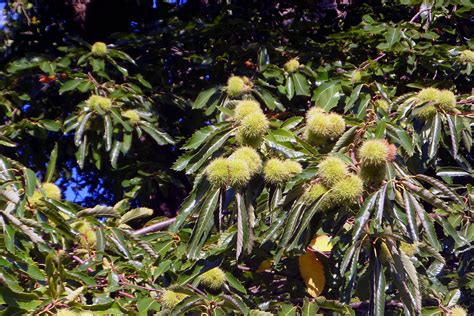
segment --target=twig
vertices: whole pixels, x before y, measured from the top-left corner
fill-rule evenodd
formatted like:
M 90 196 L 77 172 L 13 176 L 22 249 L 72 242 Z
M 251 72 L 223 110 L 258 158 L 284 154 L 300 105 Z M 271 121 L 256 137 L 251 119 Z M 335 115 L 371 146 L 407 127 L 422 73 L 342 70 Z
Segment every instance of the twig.
M 149 226 L 147 226 L 133 232 L 134 235 L 142 235 L 162 230 L 169 227 L 170 226 L 176 221 L 176 217 L 174 217 Z
M 157 289 L 149 287 L 139 285 L 135 284 L 133 284 L 121 281 L 120 284 L 124 286 L 128 286 L 133 288 L 134 287 L 149 291 L 163 292 L 162 291 L 161 289 Z
M 368 301 L 361 301 L 363 302 L 358 302 L 349 304 L 351 308 L 356 309 L 368 309 L 370 305 L 370 302 Z M 385 303 L 385 306 L 390 307 L 394 307 L 398 308 L 403 309 L 404 305 L 403 303 L 399 301 L 392 300 Z
M 74 255 L 73 254 L 72 259 L 76 261 L 82 265 L 85 264 L 85 261 L 79 258 L 78 256 Z M 88 269 L 87 267 L 87 271 L 90 273 L 93 273 L 94 271 L 93 269 L 89 267 Z
M 424 12 L 431 11 L 431 8 L 426 9 L 420 10 L 412 17 L 412 19 L 408 22 L 412 23 Z
M 17 227 L 25 234 L 30 238 L 33 243 L 45 243 L 44 239 L 40 236 L 34 232 L 34 230 L 22 223 L 20 220 L 10 213 L 15 207 L 15 204 L 9 202 L 7 207 L 4 211 L 0 211 L 2 215 L 8 219 L 8 221 Z
M 134 299 L 135 297 L 135 296 L 129 293 L 123 291 L 119 291 L 118 293 L 123 296 Z

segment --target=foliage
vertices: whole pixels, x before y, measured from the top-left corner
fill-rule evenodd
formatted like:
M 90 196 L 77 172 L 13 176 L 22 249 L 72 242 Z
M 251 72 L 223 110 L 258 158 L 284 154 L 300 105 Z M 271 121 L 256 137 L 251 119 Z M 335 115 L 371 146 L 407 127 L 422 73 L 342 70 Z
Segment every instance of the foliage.
M 2 61 L 0 103 L 0 261 L 0 312 L 6 315 L 51 313 L 140 314 L 156 313 L 178 315 L 186 313 L 312 315 L 320 311 L 353 315 L 367 310 L 370 315 L 460 312 L 468 303 L 474 277 L 470 271 L 474 230 L 471 223 L 474 199 L 472 145 L 473 108 L 472 85 L 472 24 L 469 20 L 470 1 L 378 2 L 337 8 L 334 12 L 290 2 L 280 2 L 270 9 L 267 2 L 231 2 L 193 11 L 195 3 L 158 8 L 153 15 L 143 15 L 143 23 L 126 32 L 98 39 L 73 28 L 73 20 L 59 18 L 43 1 L 29 3 L 24 0 L 7 3 L 7 25 L 1 37 Z M 71 187 L 89 191 L 86 199 L 71 200 Z M 152 229 L 167 216 L 177 216 L 168 229 Z M 145 5 L 124 1 L 138 9 Z

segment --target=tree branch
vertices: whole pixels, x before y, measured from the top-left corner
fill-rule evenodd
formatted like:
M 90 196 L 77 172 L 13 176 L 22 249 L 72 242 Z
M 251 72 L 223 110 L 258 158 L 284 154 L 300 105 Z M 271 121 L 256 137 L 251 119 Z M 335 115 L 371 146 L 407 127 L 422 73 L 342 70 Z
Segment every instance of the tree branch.
M 162 230 L 169 227 L 170 226 L 176 221 L 176 217 L 174 217 L 149 226 L 144 227 L 133 232 L 134 235 L 144 235 L 150 233 L 151 233 Z

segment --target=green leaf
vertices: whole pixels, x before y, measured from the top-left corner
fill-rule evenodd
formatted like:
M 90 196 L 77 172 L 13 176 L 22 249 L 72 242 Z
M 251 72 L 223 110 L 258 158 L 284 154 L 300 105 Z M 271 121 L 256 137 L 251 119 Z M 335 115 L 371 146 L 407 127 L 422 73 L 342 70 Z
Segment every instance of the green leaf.
M 208 181 L 203 182 L 199 182 L 197 186 L 190 193 L 181 206 L 175 222 L 169 229 L 172 232 L 177 232 L 182 225 L 186 219 L 196 208 L 200 202 L 203 197 L 205 197 L 211 188 L 211 187 Z
M 69 91 L 74 90 L 84 81 L 80 79 L 75 79 L 73 80 L 69 80 L 64 83 L 59 90 L 59 93 L 60 95 L 64 93 Z
M 36 188 L 36 184 L 38 181 L 38 180 L 35 174 L 31 169 L 25 168 L 23 170 L 23 174 L 25 178 L 25 191 L 28 196 L 32 196 L 34 193 Z
M 115 120 L 123 126 L 126 132 L 132 132 L 133 130 L 132 126 L 123 120 L 121 115 L 116 108 L 109 111 L 109 112 L 112 116 L 114 120 Z M 142 121 L 141 123 L 143 123 Z
M 236 193 L 237 211 L 237 238 L 236 255 L 236 259 L 239 258 L 243 250 L 246 250 L 247 253 L 250 253 L 253 245 L 253 226 L 251 222 L 251 217 L 250 210 L 248 206 L 244 195 L 238 192 Z
M 444 232 L 454 240 L 456 244 L 456 248 L 462 247 L 463 246 L 469 243 L 463 235 L 461 231 L 457 231 L 449 222 L 448 219 L 437 216 L 435 219 L 443 228 Z
M 284 107 L 272 93 L 267 90 L 263 88 L 259 87 L 260 88 L 254 88 L 254 92 L 259 99 L 264 102 L 268 109 L 273 110 L 278 109 L 282 111 L 286 110 L 285 109 Z
M 0 145 L 8 147 L 16 147 L 16 144 L 9 139 L 0 135 Z
M 81 121 L 76 131 L 74 139 L 75 145 L 77 146 L 81 145 L 84 132 L 85 132 L 87 124 L 93 113 L 91 112 L 90 112 L 84 116 Z
M 79 218 L 84 217 L 90 216 L 98 218 L 101 217 L 105 217 L 118 218 L 121 216 L 120 215 L 113 207 L 98 205 L 96 207 L 83 209 L 82 211 L 78 212 L 76 216 Z
M 390 27 L 385 36 L 388 45 L 388 49 L 390 49 L 394 46 L 393 45 L 399 42 L 402 34 L 402 32 L 399 28 L 391 27 Z
M 436 232 L 432 220 L 426 212 L 414 197 L 410 194 L 409 196 L 412 204 L 418 216 L 427 235 L 429 241 L 431 245 L 432 246 L 439 251 L 440 249 L 441 251 L 441 246 L 438 240 Z
M 99 73 L 104 73 L 105 63 L 103 59 L 94 58 L 90 60 L 90 63 L 93 68 L 94 72 Z
M 415 176 L 429 183 L 440 190 L 441 192 L 457 203 L 461 205 L 464 205 L 464 203 L 457 193 L 449 188 L 444 184 L 436 179 L 433 178 L 426 175 L 420 174 L 419 174 Z
M 455 159 L 457 158 L 459 149 L 459 142 L 460 140 L 458 130 L 457 131 L 455 122 L 456 118 L 450 115 L 446 115 L 446 120 L 448 124 L 449 131 L 449 135 L 451 139 L 451 142 L 452 154 Z
M 305 298 L 303 304 L 302 310 L 301 312 L 301 316 L 312 316 L 316 315 L 319 308 L 317 304 L 313 302 L 309 301 L 309 299 L 307 298 Z
M 405 150 L 410 157 L 414 154 L 414 148 L 412 139 L 406 131 L 400 128 L 394 126 L 390 124 L 387 124 L 388 134 L 388 135 L 391 139 L 393 143 L 399 143 Z
M 218 94 L 219 90 L 218 87 L 214 87 L 207 90 L 200 92 L 198 96 L 194 102 L 193 103 L 192 107 L 195 109 L 200 109 L 206 107 L 210 107 L 218 98 Z
M 315 102 L 316 106 L 323 108 L 325 111 L 329 111 L 335 107 L 336 107 L 340 98 L 340 94 L 339 92 L 341 88 L 337 81 L 333 81 L 329 82 L 324 82 L 314 91 L 312 99 Z
M 343 315 L 346 315 L 355 316 L 355 313 L 351 307 L 338 301 L 333 300 L 329 300 L 322 296 L 315 299 L 317 304 L 322 308 L 326 309 L 333 310 Z
M 68 304 L 76 300 L 76 299 L 84 290 L 84 286 L 81 286 L 71 292 L 63 299 L 65 304 Z
M 151 297 L 143 297 L 145 298 L 140 298 L 137 302 L 137 308 L 140 316 L 144 316 L 148 315 L 150 311 L 157 311 L 160 309 L 160 305 L 156 299 Z
M 25 311 L 32 311 L 36 308 L 41 305 L 42 302 L 38 296 L 34 293 L 18 292 L 13 291 L 5 286 L 0 286 L 0 304 L 8 306 L 16 306 L 23 309 Z
M 136 208 L 131 210 L 126 213 L 119 219 L 119 223 L 122 224 L 128 223 L 137 219 L 148 217 L 152 215 L 153 215 L 153 210 L 149 208 L 145 208 L 143 207 L 141 208 Z
M 234 294 L 232 296 L 224 294 L 221 294 L 220 297 L 224 299 L 227 303 L 231 305 L 243 315 L 248 315 L 249 313 L 249 309 L 247 305 L 243 302 L 241 298 Z
M 109 114 L 105 114 L 107 115 L 104 115 L 104 133 L 105 147 L 106 151 L 110 151 L 112 146 L 113 127 L 111 118 Z
M 175 143 L 171 137 L 166 133 L 160 131 L 147 122 L 141 122 L 140 125 L 142 129 L 156 141 L 158 145 L 174 144 Z
M 195 132 L 182 148 L 186 150 L 195 149 L 202 145 L 203 143 L 211 137 L 214 136 L 217 131 L 220 131 L 221 127 L 226 126 L 228 125 L 226 124 L 222 125 L 212 125 L 206 126 L 202 128 Z
M 352 141 L 356 134 L 358 126 L 353 126 L 342 135 L 338 140 L 331 151 L 331 153 L 335 153 L 342 149 L 344 147 L 349 145 Z
M 353 231 L 353 239 L 352 237 L 353 242 L 356 242 L 360 237 L 363 231 L 365 225 L 369 219 L 371 211 L 373 208 L 377 199 L 378 192 L 375 192 L 366 199 L 361 209 L 355 219 L 355 221 Z
M 219 194 L 220 190 L 219 189 L 211 191 L 201 207 L 198 220 L 194 227 L 189 245 L 188 258 L 197 258 L 198 254 L 208 235 L 213 224 L 213 214 L 216 209 L 219 198 Z
M 130 253 L 128 246 L 128 244 L 119 228 L 110 228 L 111 235 L 110 233 L 106 236 L 114 243 L 117 248 L 127 259 L 131 259 L 133 258 Z
M 360 243 L 361 242 L 357 241 L 356 242 L 350 245 L 349 246 L 345 252 L 340 268 L 340 275 L 344 275 L 348 267 L 352 261 L 353 260 L 357 260 L 359 259 L 354 256 L 356 249 L 360 247 Z
M 377 192 L 379 192 L 376 204 L 377 204 L 377 210 L 375 218 L 376 225 L 377 229 L 382 227 L 382 221 L 384 213 L 385 204 L 387 188 L 388 188 L 388 184 L 386 184 L 382 186 L 382 188 Z
M 401 261 L 410 281 L 412 282 L 413 288 L 414 289 L 413 293 L 415 297 L 415 306 L 417 311 L 421 311 L 421 295 L 419 286 L 418 275 L 416 269 L 414 265 L 407 255 L 402 251 L 400 251 L 400 255 Z M 397 262 L 396 259 L 395 262 Z
M 435 159 L 436 157 L 440 141 L 441 135 L 442 122 L 440 117 L 438 113 L 436 113 L 431 123 L 431 128 L 430 141 L 428 151 L 428 156 L 430 160 Z
M 87 147 L 88 143 L 87 140 L 87 135 L 85 135 L 82 141 L 76 154 L 77 163 L 81 169 L 84 167 L 84 163 L 86 155 Z
M 386 284 L 385 277 L 382 265 L 378 257 L 372 256 L 371 258 L 373 263 L 372 266 L 371 296 L 371 309 L 369 315 L 380 316 L 384 316 L 385 306 L 385 290 Z
M 300 123 L 304 120 L 304 118 L 300 116 L 294 116 L 286 120 L 281 124 L 280 128 L 288 130 L 290 130 L 294 128 Z
M 297 315 L 298 307 L 291 304 L 283 304 L 281 307 L 281 308 L 277 315 L 280 316 L 295 316 Z
M 208 159 L 211 155 L 223 145 L 231 135 L 234 130 L 225 129 L 218 133 L 213 137 L 198 151 L 190 158 L 188 163 L 186 167 L 187 174 L 193 173 L 199 169 Z
M 293 98 L 295 91 L 292 77 L 290 76 L 286 78 L 286 95 L 289 100 L 291 100 Z
M 186 298 L 173 308 L 170 314 L 170 316 L 175 316 L 186 315 L 190 313 L 185 313 L 193 309 L 194 307 L 199 305 L 203 300 L 203 298 L 195 296 L 191 296 Z
M 225 271 L 226 279 L 227 281 L 230 286 L 241 293 L 246 294 L 247 294 L 247 290 L 246 289 L 242 284 L 232 273 L 226 272 Z
M 120 153 L 121 143 L 117 141 L 116 140 L 113 144 L 112 149 L 110 153 L 110 159 L 111 165 L 113 168 L 117 168 L 117 163 L 118 157 Z
M 264 71 L 269 63 L 270 61 L 267 49 L 265 47 L 261 47 L 258 52 L 258 66 L 260 71 Z
M 298 226 L 293 230 L 293 239 L 295 242 L 299 240 L 305 229 L 308 228 L 311 221 L 316 213 L 321 210 L 320 207 L 324 202 L 325 204 L 325 199 L 327 196 L 327 194 L 325 194 L 321 197 L 308 208 L 305 208 L 301 217 L 298 222 Z
M 44 119 L 40 121 L 43 126 L 49 131 L 56 132 L 60 130 L 61 128 L 61 124 L 56 121 L 52 120 Z
M 48 164 L 44 182 L 52 182 L 55 170 L 56 170 L 56 165 L 58 153 L 58 143 L 55 143 L 55 145 L 52 151 L 51 150 L 50 158 Z
M 4 225 L 4 244 L 6 248 L 10 253 L 15 254 L 15 240 L 14 235 L 15 237 L 15 231 L 11 225 Z
M 296 95 L 305 96 L 310 96 L 310 89 L 307 78 L 302 74 L 298 72 L 296 72 L 291 74 L 292 80 L 294 84 L 294 88 L 296 93 Z
M 280 259 L 282 254 L 288 243 L 293 235 L 294 231 L 298 228 L 299 224 L 299 220 L 304 207 L 304 203 L 300 201 L 296 201 L 292 207 L 287 218 L 284 228 L 283 232 L 280 238 L 280 244 L 279 242 L 280 251 L 275 258 L 275 263 L 278 263 L 279 259 Z
M 140 74 L 136 76 L 137 80 L 145 87 L 149 89 L 152 89 L 153 88 L 151 84 L 146 80 L 145 80 L 141 74 Z
M 96 231 L 96 236 L 97 240 L 96 245 L 96 249 L 97 259 L 100 260 L 101 260 L 105 250 L 106 242 L 104 231 L 102 228 L 98 228 Z
M 352 107 L 357 100 L 358 100 L 363 84 L 358 84 L 353 90 L 350 97 L 347 100 L 346 98 L 346 103 L 344 109 L 344 113 L 347 113 Z
M 43 61 L 45 62 L 41 62 L 39 66 L 41 70 L 45 73 L 46 73 L 50 76 L 54 76 L 55 75 L 56 65 L 57 64 L 46 61 Z
M 412 201 L 413 197 L 411 197 L 411 194 L 407 191 L 409 190 L 404 190 L 403 194 L 406 213 L 408 222 L 409 232 L 410 236 L 415 242 L 419 240 L 417 227 L 416 218 L 414 207 Z

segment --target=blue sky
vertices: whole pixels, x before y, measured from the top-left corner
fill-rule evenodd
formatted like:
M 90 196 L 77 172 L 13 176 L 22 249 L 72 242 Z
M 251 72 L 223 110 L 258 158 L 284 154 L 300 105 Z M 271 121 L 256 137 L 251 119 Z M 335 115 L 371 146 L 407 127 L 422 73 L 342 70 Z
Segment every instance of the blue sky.
M 4 24 L 4 17 L 3 10 L 5 6 L 5 3 L 4 2 L 0 0 L 0 28 L 2 28 Z

